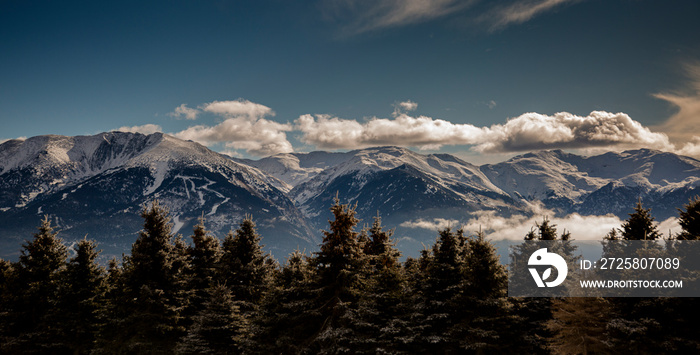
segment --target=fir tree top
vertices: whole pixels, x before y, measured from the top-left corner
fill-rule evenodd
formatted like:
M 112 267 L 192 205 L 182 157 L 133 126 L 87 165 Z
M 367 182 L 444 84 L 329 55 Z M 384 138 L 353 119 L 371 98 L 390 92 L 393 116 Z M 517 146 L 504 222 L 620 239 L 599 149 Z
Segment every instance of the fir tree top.
M 642 205 L 641 198 L 635 206 L 634 211 L 622 226 L 622 240 L 655 240 L 659 238 L 660 234 L 654 223 L 654 217 L 651 216 L 650 209 L 644 209 Z

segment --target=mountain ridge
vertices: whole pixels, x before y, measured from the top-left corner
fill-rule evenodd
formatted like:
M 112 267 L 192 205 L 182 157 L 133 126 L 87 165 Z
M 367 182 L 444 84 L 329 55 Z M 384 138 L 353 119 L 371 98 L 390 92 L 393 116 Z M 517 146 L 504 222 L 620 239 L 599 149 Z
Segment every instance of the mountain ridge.
M 435 231 L 410 229 L 411 221 L 442 220 L 464 222 L 481 211 L 492 211 L 498 215 L 531 214 L 530 203 L 539 201 L 556 215 L 575 213 L 586 215 L 614 214 L 623 219 L 639 197 L 661 219 L 676 215 L 676 209 L 700 191 L 700 160 L 671 153 L 642 149 L 583 156 L 556 150 L 538 151 L 519 155 L 500 163 L 477 166 L 451 154 L 421 154 L 405 148 L 389 146 L 360 149 L 346 152 L 320 152 L 279 154 L 257 160 L 230 158 L 191 141 L 184 141 L 162 133 L 147 135 L 119 132 L 109 132 L 90 136 L 71 137 L 50 135 L 3 142 L 0 148 L 0 249 L 29 237 L 41 214 L 48 214 L 70 239 L 81 238 L 86 232 L 119 249 L 119 245 L 127 245 L 140 229 L 139 210 L 144 203 L 158 198 L 171 208 L 175 230 L 186 235 L 200 216 L 205 215 L 207 227 L 221 237 L 236 225 L 245 214 L 252 214 L 270 250 L 277 250 L 280 258 L 296 247 L 314 249 L 319 239 L 318 230 L 327 228 L 330 207 L 336 195 L 343 203 L 358 203 L 357 216 L 366 224 L 379 213 L 385 225 L 397 228 L 401 246 L 408 250 L 420 249 L 420 243 L 434 238 Z M 117 226 L 106 233 L 100 225 L 116 220 Z
M 0 178 L 0 218 L 3 245 L 30 237 L 39 215 L 48 214 L 64 235 L 76 239 L 88 234 L 110 246 L 119 254 L 132 243 L 141 227 L 139 213 L 142 206 L 158 198 L 170 209 L 175 233 L 180 232 L 187 235 L 200 216 L 206 216 L 208 229 L 222 236 L 232 229 L 248 214 L 255 215 L 260 231 L 265 234 L 273 249 L 283 246 L 285 250 L 296 246 L 313 247 L 317 241 L 304 218 L 291 200 L 275 186 L 280 181 L 256 168 L 238 163 L 195 142 L 185 141 L 163 134 L 146 135 L 118 132 L 112 132 L 89 136 L 70 137 L 56 136 L 44 136 L 0 146 L 0 156 L 3 160 Z

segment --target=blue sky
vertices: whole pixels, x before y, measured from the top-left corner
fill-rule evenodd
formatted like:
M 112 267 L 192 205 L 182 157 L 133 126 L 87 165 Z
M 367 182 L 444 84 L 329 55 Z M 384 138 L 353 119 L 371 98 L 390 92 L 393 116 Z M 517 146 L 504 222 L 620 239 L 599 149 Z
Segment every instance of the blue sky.
M 600 150 L 651 147 L 700 157 L 700 29 L 700 1 L 593 0 L 467 1 L 444 0 L 208 1 L 60 1 L 5 0 L 0 2 L 0 140 L 47 134 L 83 135 L 118 129 L 145 132 L 160 131 L 205 144 L 216 150 L 250 158 L 281 152 L 356 148 L 386 144 L 407 146 L 418 150 L 456 153 L 475 161 L 487 161 L 529 150 L 559 148 L 590 154 Z

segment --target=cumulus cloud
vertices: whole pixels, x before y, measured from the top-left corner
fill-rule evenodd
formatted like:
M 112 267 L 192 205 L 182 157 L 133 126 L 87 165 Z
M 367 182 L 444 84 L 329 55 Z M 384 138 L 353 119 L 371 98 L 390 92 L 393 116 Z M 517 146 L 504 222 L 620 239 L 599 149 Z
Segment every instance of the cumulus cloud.
M 134 126 L 124 126 L 115 130 L 117 131 L 135 133 L 139 133 L 149 135 L 147 134 L 152 134 L 158 132 L 162 132 L 163 130 L 161 126 L 154 124 L 144 124 L 146 125 Z
M 690 156 L 700 157 L 700 136 L 695 136 L 692 140 L 681 145 L 679 149 L 675 152 L 678 154 Z
M 292 125 L 279 123 L 265 118 L 267 116 L 274 116 L 274 111 L 266 106 L 241 99 L 229 101 L 216 101 L 199 106 L 202 111 L 212 113 L 225 118 L 222 122 L 212 126 L 204 125 L 196 125 L 174 134 L 176 137 L 187 140 L 192 140 L 208 146 L 222 142 L 226 148 L 242 149 L 251 154 L 259 156 L 293 152 L 292 144 L 287 140 L 285 132 L 292 130 Z
M 474 144 L 473 138 L 480 133 L 480 129 L 474 126 L 465 124 L 456 124 L 446 121 L 423 116 L 413 117 L 403 114 L 394 119 L 388 119 L 374 118 L 362 124 L 354 120 L 349 120 L 323 115 L 303 115 L 295 121 L 297 129 L 302 132 L 302 141 L 322 148 L 333 149 L 349 149 L 382 145 L 419 146 L 440 146 L 446 144 Z
M 479 142 L 475 149 L 482 152 L 502 152 L 560 148 L 614 147 L 625 148 L 643 147 L 657 149 L 673 149 L 665 134 L 652 131 L 623 113 L 612 113 L 601 111 L 595 111 L 586 116 L 579 116 L 564 112 L 550 116 L 536 113 L 527 113 L 510 120 L 505 124 L 494 125 L 483 131 L 489 140 Z
M 192 108 L 187 107 L 186 104 L 181 104 L 181 105 L 177 107 L 174 111 L 167 115 L 172 117 L 179 118 L 184 118 L 188 120 L 195 120 L 200 112 L 199 110 Z
M 625 114 L 595 111 L 587 116 L 579 116 L 563 112 L 551 116 L 535 113 L 527 113 L 509 120 L 504 124 L 496 124 L 489 127 L 479 127 L 469 124 L 457 124 L 447 121 L 424 116 L 414 117 L 402 113 L 393 119 L 373 118 L 363 123 L 324 115 L 304 115 L 295 120 L 296 128 L 302 132 L 301 141 L 325 149 L 351 149 L 381 145 L 391 145 L 408 146 L 437 149 L 445 145 L 471 145 L 474 151 L 489 153 L 515 152 L 540 149 L 601 147 L 612 148 L 626 148 L 643 147 L 668 150 L 672 148 L 667 136 L 662 133 L 653 132 Z
M 221 101 L 214 101 L 201 106 L 199 107 L 205 111 L 227 117 L 245 117 L 253 119 L 261 118 L 265 116 L 274 116 L 275 112 L 269 107 L 243 99 L 237 99 L 239 100 Z
M 417 229 L 425 229 L 429 230 L 436 231 L 450 227 L 459 227 L 459 220 L 451 220 L 440 218 L 435 218 L 431 220 L 419 219 L 412 221 L 406 221 L 400 224 L 401 227 Z
M 491 31 L 502 29 L 510 25 L 517 24 L 522 24 L 543 13 L 565 4 L 577 2 L 581 0 L 532 0 L 528 1 L 519 1 L 504 5 L 494 7 L 478 17 L 477 23 L 488 23 Z
M 454 13 L 471 5 L 474 1 L 446 0 L 376 0 L 372 1 L 362 0 L 337 0 L 326 2 L 324 6 L 327 16 L 339 21 L 348 21 L 343 30 L 345 35 L 353 35 L 385 28 L 398 27 L 428 21 Z

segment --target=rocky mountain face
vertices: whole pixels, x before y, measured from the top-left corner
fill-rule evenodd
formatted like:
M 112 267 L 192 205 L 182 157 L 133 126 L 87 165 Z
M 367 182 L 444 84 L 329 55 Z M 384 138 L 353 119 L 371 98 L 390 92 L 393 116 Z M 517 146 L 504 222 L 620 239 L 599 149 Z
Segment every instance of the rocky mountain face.
M 0 145 L 0 220 L 3 254 L 16 253 L 22 240 L 30 238 L 42 216 L 48 215 L 61 232 L 61 236 L 68 241 L 87 236 L 97 240 L 106 252 L 120 254 L 128 251 L 142 226 L 140 211 L 144 205 L 155 199 L 161 200 L 170 210 L 174 231 L 188 236 L 200 217 L 205 217 L 207 229 L 222 237 L 232 229 L 248 214 L 253 216 L 270 250 L 314 247 L 317 243 L 303 216 L 290 199 L 276 187 L 280 181 L 253 167 L 237 163 L 194 142 L 184 141 L 162 134 L 145 135 L 117 132 L 85 137 L 42 136 L 20 141 L 10 141 Z
M 117 255 L 126 252 L 142 227 L 139 212 L 144 204 L 157 199 L 170 208 L 175 231 L 187 236 L 199 217 L 204 216 L 207 228 L 220 238 L 236 226 L 245 215 L 252 215 L 267 247 L 280 261 L 296 248 L 315 250 L 331 216 L 329 209 L 336 196 L 344 203 L 356 204 L 361 224 L 371 224 L 374 216 L 382 216 L 384 226 L 395 227 L 400 247 L 408 256 L 434 241 L 436 229 L 415 227 L 421 223 L 446 221 L 458 227 L 479 211 L 489 211 L 502 216 L 531 213 L 528 202 L 539 201 L 559 215 L 574 213 L 589 215 L 613 214 L 625 219 L 639 197 L 658 220 L 677 215 L 677 209 L 700 191 L 700 160 L 647 149 L 585 157 L 554 150 L 523 154 L 502 163 L 476 166 L 449 154 L 424 155 L 399 147 L 379 147 L 340 153 L 321 152 L 280 154 L 258 160 L 232 159 L 189 141 L 183 141 L 160 133 L 151 135 L 113 132 L 89 136 L 43 136 L 5 142 L 0 147 L 0 256 L 13 258 L 22 240 L 30 238 L 42 216 L 48 215 L 59 228 L 64 239 L 72 242 L 85 236 L 98 240 L 105 251 Z
M 609 152 L 598 156 L 584 157 L 556 150 L 525 154 L 498 164 L 485 165 L 480 168 L 490 180 L 514 197 L 529 200 L 540 200 L 549 208 L 560 214 L 577 213 L 584 215 L 598 215 L 611 213 L 625 219 L 631 207 L 641 198 L 645 206 L 650 207 L 658 220 L 678 215 L 676 211 L 692 197 L 700 193 L 700 161 L 695 159 L 674 154 L 645 149 L 619 152 Z

